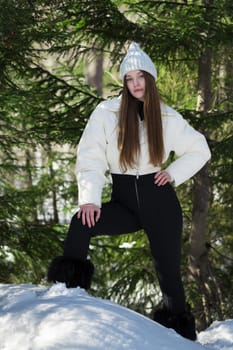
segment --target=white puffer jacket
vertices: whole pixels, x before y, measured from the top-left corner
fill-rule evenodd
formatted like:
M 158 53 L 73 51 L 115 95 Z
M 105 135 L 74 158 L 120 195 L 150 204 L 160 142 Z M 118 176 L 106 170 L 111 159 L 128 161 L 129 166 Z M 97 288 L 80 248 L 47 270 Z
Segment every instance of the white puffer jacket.
M 106 182 L 105 174 L 108 169 L 111 173 L 122 174 L 119 164 L 119 153 L 117 143 L 118 114 L 121 100 L 121 96 L 101 102 L 92 113 L 84 131 L 78 146 L 76 171 L 79 191 L 79 206 L 91 202 L 101 207 L 101 201 L 102 189 Z M 211 155 L 205 137 L 188 124 L 180 114 L 170 107 L 162 103 L 161 105 L 164 143 L 165 151 L 164 162 L 166 162 L 171 151 L 174 151 L 177 158 L 165 169 L 170 175 L 174 181 L 174 185 L 177 186 L 187 180 L 200 170 L 209 159 Z M 149 158 L 147 140 L 147 134 L 142 122 L 140 122 L 140 144 L 141 150 L 139 159 L 136 167 L 128 169 L 124 174 L 137 175 L 142 175 L 152 173 L 161 169 L 149 163 Z

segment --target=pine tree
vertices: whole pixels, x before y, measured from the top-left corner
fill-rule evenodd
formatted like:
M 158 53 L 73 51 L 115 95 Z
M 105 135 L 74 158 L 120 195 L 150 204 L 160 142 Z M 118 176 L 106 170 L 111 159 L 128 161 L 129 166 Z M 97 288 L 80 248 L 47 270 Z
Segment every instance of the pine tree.
M 220 317 L 229 315 L 232 304 L 229 291 L 232 286 L 229 277 L 232 273 L 229 255 L 232 251 L 232 218 L 231 211 L 232 189 L 232 64 L 227 53 L 232 53 L 232 5 L 230 0 L 198 1 L 90 1 L 66 1 L 0 0 L 0 99 L 0 120 L 1 188 L 0 197 L 1 231 L 0 245 L 1 261 L 1 281 L 41 282 L 45 276 L 49 259 L 61 251 L 66 227 L 60 220 L 59 203 L 66 203 L 68 210 L 76 205 L 76 187 L 73 171 L 75 156 L 74 150 L 90 113 L 102 98 L 95 89 L 90 87 L 84 78 L 84 61 L 94 50 L 96 54 L 104 57 L 110 63 L 107 68 L 114 77 L 130 41 L 137 41 L 154 60 L 159 72 L 158 84 L 163 96 L 187 118 L 197 128 L 206 134 L 213 153 L 210 167 L 202 170 L 193 181 L 187 182 L 178 192 L 185 207 L 184 248 L 185 255 L 184 269 L 187 294 L 200 320 L 200 328 L 211 322 L 211 314 Z M 141 231 L 134 237 L 115 238 L 110 245 L 108 240 L 94 240 L 95 252 L 90 252 L 100 267 L 95 279 L 101 287 L 92 292 L 104 294 L 147 314 L 157 296 L 156 282 L 147 243 Z M 104 93 L 108 96 L 111 80 L 104 74 Z M 125 239 L 137 242 L 132 244 L 133 249 L 122 248 Z M 119 92 L 120 84 L 116 77 L 111 88 Z M 197 230 L 192 229 L 190 250 L 187 241 L 193 223 Z M 199 87 L 202 91 L 200 95 L 204 100 L 196 106 Z M 63 153 L 61 147 L 65 144 L 70 145 L 69 152 Z M 52 215 L 48 217 L 48 200 L 52 203 Z M 189 250 L 194 258 L 194 266 L 188 262 Z M 102 269 L 107 272 L 107 280 L 102 282 Z M 203 197 L 203 186 L 208 186 L 208 195 Z M 203 221 L 196 213 L 204 212 Z M 38 166 L 38 149 L 40 149 L 40 161 Z M 196 199 L 192 203 L 191 196 L 192 192 Z M 194 254 L 194 242 L 198 243 Z M 190 277 L 191 270 L 195 284 Z

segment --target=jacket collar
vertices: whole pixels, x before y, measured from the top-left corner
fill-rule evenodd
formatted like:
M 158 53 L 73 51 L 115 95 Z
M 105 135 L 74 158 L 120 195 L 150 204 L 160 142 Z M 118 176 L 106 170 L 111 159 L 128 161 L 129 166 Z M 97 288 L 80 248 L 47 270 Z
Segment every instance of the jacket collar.
M 101 108 L 106 109 L 113 112 L 118 112 L 120 108 L 121 100 L 121 94 L 119 97 L 115 97 L 104 101 L 101 103 Z

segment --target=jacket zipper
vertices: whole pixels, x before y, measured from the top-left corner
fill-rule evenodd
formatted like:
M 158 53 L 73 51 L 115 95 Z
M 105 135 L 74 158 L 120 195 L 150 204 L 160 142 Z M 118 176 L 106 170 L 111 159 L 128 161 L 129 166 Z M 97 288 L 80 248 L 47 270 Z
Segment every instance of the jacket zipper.
M 138 208 L 140 208 L 139 197 L 138 190 L 138 186 L 137 181 L 138 183 L 139 175 L 137 171 L 135 179 L 135 187 L 136 197 Z

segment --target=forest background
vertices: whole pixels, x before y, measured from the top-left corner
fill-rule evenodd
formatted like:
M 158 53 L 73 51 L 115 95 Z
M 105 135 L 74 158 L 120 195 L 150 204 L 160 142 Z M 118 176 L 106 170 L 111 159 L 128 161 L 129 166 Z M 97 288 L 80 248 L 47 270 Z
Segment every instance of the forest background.
M 0 283 L 25 283 L 46 284 L 47 267 L 52 257 L 61 254 L 64 239 L 70 219 L 77 208 L 77 188 L 74 170 L 77 144 L 87 120 L 95 106 L 104 98 L 119 95 L 122 85 L 119 76 L 119 65 L 131 41 L 137 41 L 154 61 L 158 71 L 158 85 L 162 98 L 181 113 L 194 127 L 205 134 L 212 152 L 212 160 L 193 178 L 176 189 L 183 208 L 184 218 L 182 273 L 188 300 L 197 318 L 199 331 L 205 328 L 214 320 L 232 318 L 233 302 L 233 241 L 232 188 L 233 162 L 233 59 L 233 6 L 231 0 L 116 1 L 71 1 L 0 0 L 0 195 Z M 113 300 L 150 317 L 153 308 L 160 298 L 158 285 L 147 241 L 142 231 L 134 234 L 111 238 L 106 237 L 92 239 L 90 255 L 96 267 L 92 294 Z M 104 189 L 103 200 L 108 200 L 111 189 L 111 183 Z

